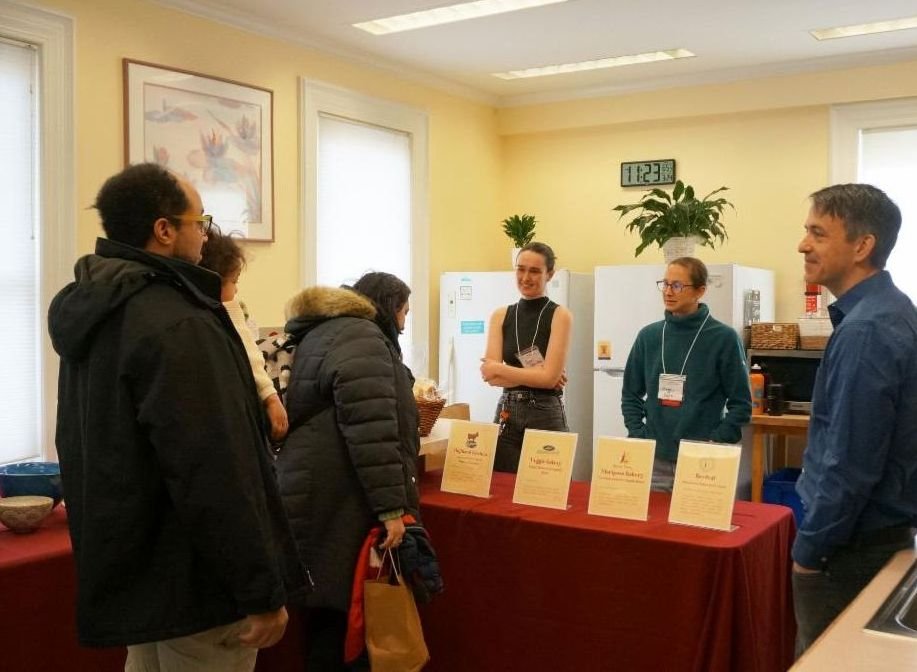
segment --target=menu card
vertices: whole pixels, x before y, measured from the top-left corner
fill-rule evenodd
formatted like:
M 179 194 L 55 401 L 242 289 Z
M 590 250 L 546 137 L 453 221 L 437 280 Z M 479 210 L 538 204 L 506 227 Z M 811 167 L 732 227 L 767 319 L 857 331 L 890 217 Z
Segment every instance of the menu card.
M 499 428 L 497 424 L 452 420 L 449 439 L 447 445 L 441 485 L 442 491 L 481 497 L 489 497 Z
M 588 514 L 646 521 L 648 517 L 648 509 L 655 450 L 655 440 L 611 437 L 598 437 L 595 451 L 588 509 Z
M 525 431 L 514 491 L 513 502 L 551 508 L 566 509 L 578 434 L 572 433 L 526 429 Z
M 669 522 L 728 531 L 732 529 L 731 522 L 738 476 L 741 446 L 701 442 L 681 441 L 675 473 L 674 485 L 669 514 Z

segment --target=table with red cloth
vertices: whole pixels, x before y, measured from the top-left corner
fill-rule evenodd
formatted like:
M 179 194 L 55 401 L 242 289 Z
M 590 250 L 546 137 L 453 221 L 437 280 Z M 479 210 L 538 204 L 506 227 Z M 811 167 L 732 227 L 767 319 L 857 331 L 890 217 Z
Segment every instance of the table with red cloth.
M 725 532 L 668 524 L 669 494 L 651 493 L 648 522 L 587 515 L 588 483 L 573 482 L 567 511 L 512 504 L 513 475 L 494 473 L 490 499 L 439 492 L 441 473 L 433 472 L 422 483 L 421 512 L 437 551 L 447 590 L 420 610 L 431 658 L 428 672 L 477 671 L 562 672 L 586 670 L 783 672 L 792 664 L 795 624 L 792 610 L 790 549 L 795 532 L 791 510 L 781 506 L 736 501 L 733 518 L 734 531 Z
M 75 614 L 76 577 L 64 506 L 58 506 L 34 533 L 16 535 L 0 524 L 0 672 L 123 672 L 126 653 L 124 648 L 93 649 L 79 646 L 77 640 Z M 297 672 L 302 669 L 302 650 L 298 634 L 298 618 L 294 611 L 285 637 L 276 647 L 260 651 L 256 672 Z

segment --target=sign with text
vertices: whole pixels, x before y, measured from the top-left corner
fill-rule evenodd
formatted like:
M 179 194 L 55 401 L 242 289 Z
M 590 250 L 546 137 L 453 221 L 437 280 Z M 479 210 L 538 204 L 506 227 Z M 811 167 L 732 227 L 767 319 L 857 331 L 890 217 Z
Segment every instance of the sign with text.
M 569 488 L 578 435 L 574 433 L 526 429 L 525 431 L 512 502 L 566 510 L 569 492 Z
M 443 491 L 480 497 L 489 497 L 499 428 L 497 424 L 452 420 L 443 470 L 441 489 Z
M 701 442 L 681 441 L 675 473 L 673 491 L 669 514 L 669 522 L 727 531 L 731 530 L 731 522 L 738 476 L 741 446 Z
M 646 521 L 648 517 L 648 509 L 655 450 L 655 440 L 609 437 L 598 437 L 594 459 L 588 509 L 588 514 Z

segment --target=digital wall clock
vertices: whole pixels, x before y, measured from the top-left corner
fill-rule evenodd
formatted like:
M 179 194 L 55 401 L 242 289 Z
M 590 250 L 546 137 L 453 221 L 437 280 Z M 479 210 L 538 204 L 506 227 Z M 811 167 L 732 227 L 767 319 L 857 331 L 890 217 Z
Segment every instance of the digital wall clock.
M 675 163 L 675 159 L 621 162 L 621 175 L 620 179 L 622 187 L 635 186 L 650 186 L 672 184 L 676 182 Z

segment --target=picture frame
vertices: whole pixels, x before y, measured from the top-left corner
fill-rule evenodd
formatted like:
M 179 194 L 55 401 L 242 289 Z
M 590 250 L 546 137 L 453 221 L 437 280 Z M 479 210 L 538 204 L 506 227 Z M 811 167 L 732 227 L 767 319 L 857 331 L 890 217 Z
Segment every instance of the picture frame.
M 208 75 L 125 58 L 123 62 L 125 157 L 126 164 L 149 162 L 158 163 L 192 184 L 201 195 L 205 213 L 211 214 L 222 232 L 250 241 L 273 241 L 273 90 Z

